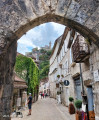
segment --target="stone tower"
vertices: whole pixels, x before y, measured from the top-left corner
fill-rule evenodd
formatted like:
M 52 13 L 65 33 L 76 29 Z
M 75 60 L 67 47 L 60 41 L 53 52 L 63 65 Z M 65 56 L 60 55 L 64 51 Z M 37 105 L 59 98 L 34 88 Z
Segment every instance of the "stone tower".
M 49 43 L 49 49 L 51 49 L 51 40 Z

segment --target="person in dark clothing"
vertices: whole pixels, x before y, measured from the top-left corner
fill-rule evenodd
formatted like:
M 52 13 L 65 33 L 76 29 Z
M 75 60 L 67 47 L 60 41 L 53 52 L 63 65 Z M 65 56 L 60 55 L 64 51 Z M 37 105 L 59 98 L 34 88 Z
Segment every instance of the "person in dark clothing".
M 45 99 L 48 95 L 47 92 L 46 94 L 45 92 Z
M 41 100 L 43 95 L 41 92 Z
M 29 115 L 31 115 L 31 110 L 32 102 L 32 98 L 31 93 L 29 93 L 28 102 L 27 102 L 29 110 L 28 116 Z

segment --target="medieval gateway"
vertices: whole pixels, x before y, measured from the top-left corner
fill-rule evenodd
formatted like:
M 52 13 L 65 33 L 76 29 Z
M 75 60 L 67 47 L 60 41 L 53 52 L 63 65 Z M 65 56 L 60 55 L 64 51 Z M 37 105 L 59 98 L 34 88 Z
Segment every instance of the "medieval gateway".
M 84 69 L 83 74 L 87 74 L 86 72 L 91 75 L 91 77 L 85 79 L 86 84 L 85 82 L 86 87 L 90 87 L 91 85 L 91 89 L 94 89 L 94 100 L 95 112 L 96 120 L 99 120 L 99 84 L 99 71 L 99 19 L 99 1 L 97 0 L 1 0 L 0 3 L 0 120 L 10 120 L 11 118 L 9 117 L 11 112 L 11 104 L 13 88 L 13 69 L 15 64 L 16 56 L 17 44 L 17 40 L 29 30 L 34 27 L 47 22 L 54 22 L 62 24 L 74 30 L 84 37 L 90 42 L 91 42 L 90 49 L 90 53 L 89 60 L 87 65 L 87 69 L 83 64 Z M 72 77 L 71 79 L 75 79 L 76 81 L 74 74 L 78 71 L 73 71 L 73 68 L 71 68 L 73 72 Z M 63 45 L 63 41 L 62 43 L 59 50 L 57 55 L 60 55 L 60 51 Z M 6 114 L 6 115 L 9 115 L 5 117 L 2 117 Z M 77 65 L 73 66 L 78 68 Z M 68 102 L 65 103 L 68 105 Z M 78 86 L 77 89 L 79 89 Z M 69 72 L 68 70 L 67 73 Z

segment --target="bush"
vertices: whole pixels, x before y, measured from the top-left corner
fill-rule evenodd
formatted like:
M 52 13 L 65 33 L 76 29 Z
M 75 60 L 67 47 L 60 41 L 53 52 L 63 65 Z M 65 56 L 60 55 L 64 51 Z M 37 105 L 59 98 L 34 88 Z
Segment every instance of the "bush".
M 69 97 L 69 101 L 71 102 L 75 99 L 73 97 Z
M 80 100 L 76 100 L 75 103 L 76 108 L 79 109 L 82 107 L 82 101 Z

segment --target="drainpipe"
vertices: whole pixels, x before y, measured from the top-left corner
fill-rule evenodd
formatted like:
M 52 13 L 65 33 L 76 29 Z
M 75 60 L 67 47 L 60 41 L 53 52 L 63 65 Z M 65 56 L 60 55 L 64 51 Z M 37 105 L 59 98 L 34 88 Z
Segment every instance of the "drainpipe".
M 84 95 L 84 86 L 83 81 L 82 72 L 81 63 L 79 63 L 80 71 L 80 79 L 82 87 L 82 95 Z M 86 105 L 86 109 L 88 120 L 89 120 L 89 116 L 88 109 L 88 102 Z M 82 98 L 83 98 L 83 97 L 82 96 Z
M 82 93 L 84 96 L 84 88 L 83 81 L 82 72 L 81 63 L 79 63 L 80 71 L 80 79 L 82 87 Z

